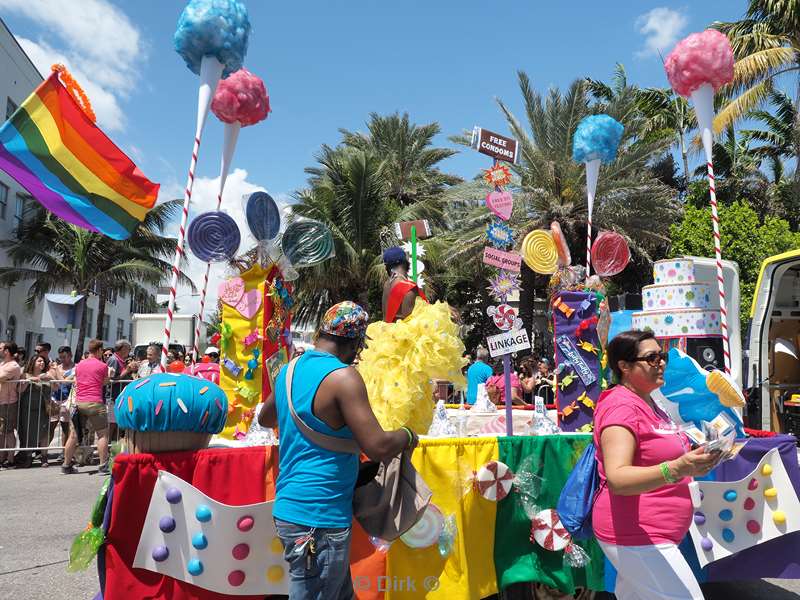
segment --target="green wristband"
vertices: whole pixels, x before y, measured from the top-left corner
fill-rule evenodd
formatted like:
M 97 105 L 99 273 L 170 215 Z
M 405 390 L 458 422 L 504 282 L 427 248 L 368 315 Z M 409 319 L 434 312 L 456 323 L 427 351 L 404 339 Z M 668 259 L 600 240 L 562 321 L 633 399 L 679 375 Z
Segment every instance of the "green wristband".
M 409 428 L 405 426 L 404 426 L 400 428 L 402 429 L 407 433 L 409 438 L 409 442 L 407 447 L 410 448 L 413 444 L 413 434 Z
M 678 480 L 672 476 L 667 462 L 661 462 L 660 467 L 661 473 L 666 483 L 672 484 L 677 483 Z

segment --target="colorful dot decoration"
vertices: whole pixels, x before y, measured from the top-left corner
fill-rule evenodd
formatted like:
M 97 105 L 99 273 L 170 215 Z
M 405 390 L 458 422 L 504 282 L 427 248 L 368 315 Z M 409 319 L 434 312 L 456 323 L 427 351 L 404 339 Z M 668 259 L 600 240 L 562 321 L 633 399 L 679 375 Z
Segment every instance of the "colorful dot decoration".
M 250 552 L 250 548 L 248 544 L 244 543 L 240 543 L 235 546 L 232 550 L 232 555 L 234 559 L 239 560 L 243 560 L 248 557 Z
M 701 525 L 705 524 L 706 520 L 705 514 L 699 511 L 694 514 L 694 520 L 695 524 L 700 525 Z
M 722 536 L 724 540 L 728 543 L 732 543 L 734 541 L 735 537 L 735 533 L 729 528 L 724 528 L 722 531 Z
M 173 487 L 174 488 L 169 488 L 166 492 L 165 496 L 167 501 L 171 504 L 176 504 L 181 502 L 182 498 L 182 494 L 180 490 Z
M 748 520 L 746 524 L 746 529 L 747 527 L 748 532 L 754 535 L 759 534 L 761 527 L 759 522 L 754 520 Z
M 701 540 L 700 545 L 703 550 L 708 552 L 708 551 L 712 550 L 713 546 L 713 541 L 709 538 L 704 536 Z
M 196 549 L 200 550 L 205 549 L 208 545 L 208 540 L 204 533 L 198 532 L 193 535 L 191 540 L 192 546 Z
M 733 502 L 737 499 L 738 495 L 736 491 L 734 490 L 728 490 L 724 492 L 723 496 L 725 500 L 729 502 Z
M 157 562 L 162 562 L 168 559 L 169 555 L 169 549 L 165 546 L 161 545 L 154 548 L 152 552 L 152 558 Z
M 773 471 L 772 466 L 768 463 L 764 464 L 761 471 L 762 475 L 766 476 L 770 476 L 771 475 Z
M 749 497 L 745 499 L 743 506 L 744 510 L 751 510 L 756 507 L 755 506 L 755 502 L 753 498 Z
M 764 495 L 766 498 L 771 499 L 777 498 L 777 490 L 773 487 L 771 487 L 764 490 Z
M 210 521 L 212 517 L 212 513 L 209 507 L 205 505 L 201 505 L 196 508 L 195 515 L 196 519 L 201 522 L 206 522 Z
M 285 571 L 283 567 L 278 565 L 273 565 L 267 569 L 266 576 L 267 580 L 272 583 L 277 583 L 283 580 L 285 576 Z
M 283 553 L 283 545 L 279 537 L 274 537 L 270 543 L 270 549 L 272 553 L 279 554 Z
M 236 587 L 241 586 L 244 582 L 246 577 L 244 572 L 240 570 L 234 570 L 229 573 L 227 578 L 230 585 Z
M 162 532 L 167 533 L 174 531 L 176 527 L 176 523 L 175 519 L 170 516 L 162 516 L 159 521 L 159 528 Z
M 757 479 L 753 478 L 749 481 L 748 486 L 748 490 L 752 491 L 756 490 L 759 486 L 759 483 Z
M 786 516 L 784 512 L 780 510 L 775 510 L 772 514 L 772 518 L 774 523 L 779 526 L 785 524 L 786 520 Z
M 246 532 L 251 530 L 254 525 L 254 520 L 251 516 L 247 515 L 238 519 L 237 524 L 237 529 L 242 532 Z
M 728 521 L 732 520 L 733 516 L 733 515 L 732 511 L 728 509 L 723 509 L 725 510 L 720 511 L 718 515 L 719 519 L 723 521 Z
M 187 570 L 190 574 L 194 576 L 198 576 L 203 573 L 204 568 L 202 562 L 198 559 L 191 559 L 187 564 Z

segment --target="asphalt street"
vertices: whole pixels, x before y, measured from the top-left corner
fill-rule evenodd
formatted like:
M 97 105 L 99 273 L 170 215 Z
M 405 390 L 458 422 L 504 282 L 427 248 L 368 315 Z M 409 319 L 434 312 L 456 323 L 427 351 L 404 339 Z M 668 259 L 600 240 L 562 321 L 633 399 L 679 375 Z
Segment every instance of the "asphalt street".
M 53 462 L 48 469 L 39 468 L 37 462 L 35 467 L 27 470 L 9 470 L 0 472 L 0 582 L 0 600 L 91 600 L 99 589 L 95 562 L 84 572 L 70 574 L 66 571 L 69 548 L 74 537 L 88 522 L 90 511 L 102 482 L 102 477 L 96 474 L 97 467 L 83 467 L 78 475 L 62 476 L 58 464 Z M 778 580 L 755 581 L 705 585 L 704 591 L 708 600 L 787 600 L 800 598 L 800 581 Z

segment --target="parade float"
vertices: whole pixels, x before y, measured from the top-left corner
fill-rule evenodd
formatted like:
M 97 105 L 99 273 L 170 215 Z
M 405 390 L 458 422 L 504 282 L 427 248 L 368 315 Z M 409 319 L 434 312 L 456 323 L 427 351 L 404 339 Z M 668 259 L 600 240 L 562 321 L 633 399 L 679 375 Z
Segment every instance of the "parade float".
M 518 245 L 509 223 L 514 201 L 507 188 L 517 158 L 517 141 L 500 134 L 476 128 L 474 146 L 495 160 L 484 175 L 490 189 L 485 204 L 491 213 L 483 262 L 497 269 L 488 282 L 496 303 L 488 308 L 499 333 L 486 340 L 493 356 L 503 357 L 506 395 L 505 414 L 493 417 L 493 426 L 476 436 L 457 437 L 430 404 L 435 435 L 422 438 L 412 460 L 434 494 L 421 520 L 401 538 L 391 543 L 368 537 L 355 522 L 350 566 L 358 598 L 487 598 L 517 583 L 536 582 L 572 594 L 579 590 L 614 590 L 614 575 L 594 539 L 576 541 L 565 530 L 556 511 L 561 489 L 590 439 L 593 407 L 601 389 L 608 384 L 603 351 L 613 328 L 602 281 L 623 271 L 631 255 L 625 239 L 613 231 L 594 231 L 591 220 L 602 163 L 612 163 L 623 134 L 621 125 L 606 115 L 593 115 L 575 134 L 575 161 L 586 164 L 588 210 L 586 267 L 572 265 L 568 242 L 557 224 L 526 233 Z M 332 233 L 322 223 L 303 219 L 284 225 L 274 200 L 263 191 L 245 198 L 248 228 L 258 243 L 250 268 L 219 283 L 223 320 L 217 342 L 221 355 L 220 384 L 187 374 L 160 373 L 129 384 L 114 401 L 118 425 L 126 430 L 126 451 L 116 457 L 87 527 L 72 544 L 70 570 L 86 568 L 96 555 L 100 590 L 99 598 L 260 598 L 285 593 L 289 587 L 283 550 L 271 520 L 279 450 L 276 434 L 263 438 L 269 444 L 207 447 L 215 439 L 241 443 L 253 426 L 257 404 L 271 392 L 278 369 L 290 358 L 294 282 L 297 269 L 323 262 L 335 254 Z M 33 94 L 0 130 L 0 167 L 21 182 L 50 211 L 76 225 L 124 239 L 155 203 L 156 187 L 94 126 L 88 101 L 60 69 Z M 166 325 L 167 341 L 184 244 L 206 264 L 238 253 L 242 232 L 224 211 L 223 189 L 239 129 L 263 120 L 270 110 L 264 83 L 241 67 L 250 29 L 246 8 L 236 0 L 192 0 L 182 14 L 174 44 L 193 72 L 200 74 L 198 112 Z M 701 581 L 800 576 L 800 479 L 794 436 L 748 439 L 707 480 L 691 483 L 695 515 L 683 549 Z M 655 283 L 643 290 L 645 307 L 632 318 L 672 349 L 661 394 L 676 422 L 689 427 L 723 418 L 737 432 L 741 432 L 741 394 L 732 364 L 726 314 L 738 314 L 729 307 L 732 282 L 726 276 L 717 244 L 715 289 L 698 278 L 695 261 L 689 257 L 655 264 Z M 520 436 L 510 407 L 510 353 L 530 347 L 509 296 L 518 286 L 522 260 L 536 272 L 551 275 L 551 306 L 557 375 L 557 419 L 531 412 L 531 425 Z M 725 83 L 726 49 L 715 31 L 693 38 L 666 59 L 677 92 L 693 97 L 707 149 L 715 232 L 716 203 L 710 150 L 709 91 Z M 188 221 L 195 166 L 209 107 L 226 125 L 217 209 Z M 690 356 L 692 340 L 715 339 L 726 371 L 707 372 Z M 771 303 L 757 313 L 762 334 L 777 347 L 778 334 L 763 333 Z M 763 278 L 786 270 L 784 258 L 765 266 Z M 60 168 L 66 149 L 81 160 Z M 49 146 L 35 145 L 36 131 L 46 132 Z M 92 165 L 112 164 L 115 170 L 92 169 Z

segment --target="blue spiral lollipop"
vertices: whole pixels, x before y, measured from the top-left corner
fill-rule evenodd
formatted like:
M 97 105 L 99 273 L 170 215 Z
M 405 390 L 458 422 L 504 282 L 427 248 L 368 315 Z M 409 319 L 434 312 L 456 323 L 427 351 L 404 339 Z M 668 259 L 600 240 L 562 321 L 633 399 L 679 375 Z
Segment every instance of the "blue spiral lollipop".
M 200 214 L 192 220 L 188 228 L 187 237 L 189 247 L 196 257 L 205 262 L 217 262 L 229 260 L 235 256 L 240 244 L 240 234 L 239 229 L 234 219 L 227 214 L 219 211 L 213 211 Z
M 573 137 L 573 161 L 580 163 L 590 162 L 599 158 L 605 165 L 614 162 L 624 129 L 623 125 L 608 115 L 604 114 L 587 116 L 579 123 Z
M 279 233 L 281 221 L 281 216 L 277 205 L 273 198 L 266 192 L 258 191 L 249 196 L 246 203 L 245 213 L 247 224 L 256 240 L 263 241 L 274 239 Z
M 242 68 L 243 60 L 247 50 L 250 28 L 250 24 L 246 7 L 236 0 L 191 0 L 184 9 L 179 19 L 174 38 L 174 46 L 176 51 L 184 60 L 191 71 L 199 75 L 201 62 L 204 56 L 215 56 L 223 66 L 223 78 Z

